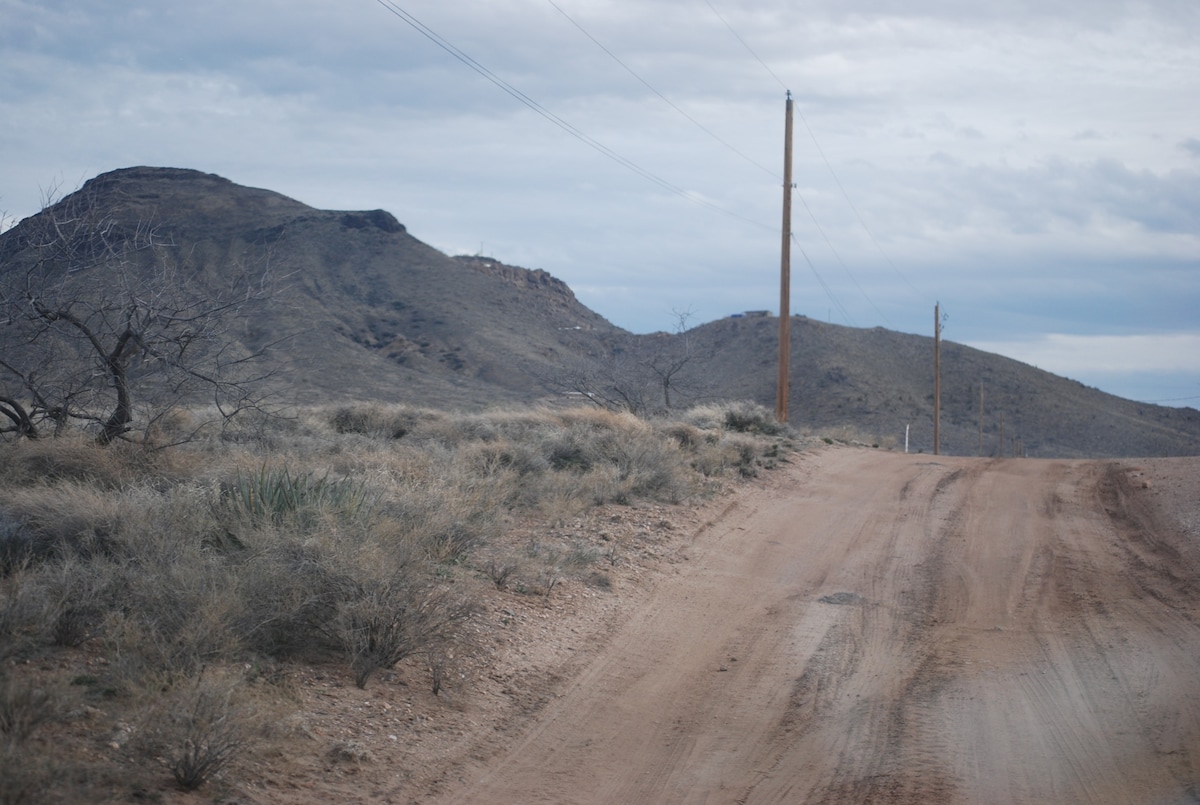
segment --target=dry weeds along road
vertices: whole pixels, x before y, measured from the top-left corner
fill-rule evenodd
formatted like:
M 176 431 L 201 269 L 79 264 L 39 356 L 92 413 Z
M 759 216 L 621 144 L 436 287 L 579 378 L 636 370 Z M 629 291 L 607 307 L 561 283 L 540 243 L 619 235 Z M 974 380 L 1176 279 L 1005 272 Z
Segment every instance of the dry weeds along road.
M 1195 521 L 1170 510 L 1171 495 L 1141 479 L 1158 473 L 1178 500 L 1195 501 L 1197 461 L 1190 459 L 1116 465 L 1103 462 L 940 458 L 836 448 L 802 456 L 763 487 L 740 493 L 734 506 L 696 534 L 676 572 L 664 575 L 643 602 L 619 621 L 607 639 L 585 647 L 558 696 L 533 712 L 505 746 L 477 754 L 453 775 L 460 781 L 426 801 L 450 803 L 1177 803 L 1200 798 L 1200 552 Z

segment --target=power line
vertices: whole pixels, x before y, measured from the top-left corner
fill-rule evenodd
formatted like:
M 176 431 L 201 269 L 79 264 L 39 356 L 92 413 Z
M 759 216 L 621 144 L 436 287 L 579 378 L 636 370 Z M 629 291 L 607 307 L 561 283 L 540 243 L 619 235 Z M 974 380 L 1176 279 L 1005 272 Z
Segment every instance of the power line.
M 850 209 L 872 242 L 888 264 L 910 289 L 919 296 L 919 292 L 899 269 L 884 250 L 850 198 L 841 181 L 816 138 L 802 111 L 797 111 L 817 151 Z
M 577 21 L 552 0 L 546 0 L 550 5 L 599 48 L 625 70 L 675 111 L 717 142 L 735 154 L 774 178 L 779 179 L 778 173 L 764 166 L 738 149 L 705 126 L 673 102 L 611 51 Z
M 862 295 L 889 328 L 892 326 L 886 316 L 874 302 L 851 272 L 838 251 L 815 216 L 801 194 L 800 200 L 810 218 L 844 272 Z
M 815 266 L 799 242 L 794 233 L 790 235 L 791 240 L 804 258 L 811 272 L 821 286 L 831 303 L 838 308 L 848 326 L 856 326 L 845 308 L 837 298 L 816 269 Z
M 1142 401 L 1150 404 L 1155 404 L 1167 402 L 1180 402 L 1200 399 L 1200 396 L 1195 395 L 1185 397 L 1171 398 L 1152 400 L 1148 400 Z
M 778 174 L 749 157 L 704 126 L 672 101 L 617 56 L 553 0 L 546 0 L 550 5 L 607 55 L 665 103 L 719 143 L 774 178 L 779 178 Z M 800 200 L 813 223 L 847 276 L 884 322 L 890 327 L 887 318 L 855 278 L 805 200 L 801 195 Z M 839 309 L 847 323 L 851 324 L 851 317 L 816 269 L 811 259 L 800 245 L 794 234 L 790 234 L 814 276 L 832 303 Z M 751 54 L 770 72 L 767 66 L 709 2 L 709 7 Z
M 797 112 L 817 151 L 846 202 L 852 211 L 857 221 L 867 234 L 873 244 L 890 267 L 913 292 L 920 296 L 919 292 L 907 277 L 896 265 L 884 249 L 857 209 L 821 146 L 807 120 L 797 104 Z M 751 55 L 783 88 L 788 89 L 777 74 L 767 65 L 712 4 L 711 0 L 704 0 L 707 6 Z
M 784 83 L 758 55 L 728 22 L 712 4 L 709 0 L 704 0 L 715 16 L 721 21 L 730 32 L 758 62 L 779 84 L 785 91 L 789 89 Z
M 601 143 L 543 106 L 455 46 L 391 0 L 375 0 L 378 4 L 413 28 L 423 36 L 527 107 L 572 136 L 612 160 L 665 190 L 713 211 L 765 229 L 772 229 L 768 225 L 733 212 L 691 193 L 645 169 Z

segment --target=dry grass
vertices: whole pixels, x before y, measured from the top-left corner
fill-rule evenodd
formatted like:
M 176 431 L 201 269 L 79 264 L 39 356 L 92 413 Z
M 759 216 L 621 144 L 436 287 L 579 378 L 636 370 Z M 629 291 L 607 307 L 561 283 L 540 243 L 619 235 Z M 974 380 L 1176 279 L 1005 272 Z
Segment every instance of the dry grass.
M 262 422 L 159 452 L 117 444 L 103 450 L 84 436 L 0 444 L 0 663 L 17 670 L 53 651 L 79 651 L 102 660 L 87 677 L 86 694 L 114 712 L 150 712 L 131 748 L 161 761 L 182 788 L 202 786 L 261 750 L 245 737 L 264 727 L 264 688 L 253 708 L 241 670 L 285 660 L 327 666 L 363 687 L 375 673 L 410 657 L 421 657 L 436 694 L 462 659 L 475 653 L 471 621 L 487 588 L 550 596 L 565 578 L 608 590 L 621 545 L 598 546 L 550 532 L 599 505 L 651 501 L 671 504 L 707 494 L 725 479 L 751 475 L 770 463 L 789 437 L 756 406 L 709 406 L 674 421 L 653 421 L 592 409 L 499 411 L 469 415 L 369 404 L 305 410 L 289 421 Z M 27 763 L 29 739 L 55 711 L 55 699 L 3 676 L 0 729 L 4 734 L 3 762 L 26 764 L 0 791 L 0 801 L 16 801 L 51 777 L 67 800 L 99 785 L 97 771 Z M 502 538 L 515 523 L 544 522 L 550 530 L 518 550 Z M 193 429 L 204 412 L 192 412 L 184 424 Z

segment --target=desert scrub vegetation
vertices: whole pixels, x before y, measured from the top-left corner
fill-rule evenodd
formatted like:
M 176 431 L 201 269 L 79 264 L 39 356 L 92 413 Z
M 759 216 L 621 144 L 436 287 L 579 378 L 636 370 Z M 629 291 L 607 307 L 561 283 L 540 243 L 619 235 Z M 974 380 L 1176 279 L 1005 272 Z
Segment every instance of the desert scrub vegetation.
M 259 750 L 287 694 L 258 669 L 320 665 L 364 688 L 382 671 L 410 659 L 425 669 L 435 694 L 458 678 L 454 663 L 479 653 L 474 624 L 487 596 L 498 593 L 549 596 L 566 579 L 607 590 L 620 548 L 556 535 L 555 527 L 598 506 L 651 502 L 676 504 L 711 494 L 723 481 L 753 475 L 791 446 L 790 432 L 774 424 L 764 408 L 745 404 L 704 406 L 667 421 L 595 409 L 523 410 L 453 413 L 404 406 L 366 403 L 300 410 L 293 417 L 218 428 L 168 450 L 117 442 L 103 447 L 86 433 L 0 442 L 0 685 L 5 765 L 49 751 L 38 744 L 46 722 L 82 705 L 125 720 L 133 737 L 125 744 L 143 769 L 156 767 L 187 789 L 218 779 Z M 35 690 L 19 680 L 22 668 L 72 651 L 88 658 L 88 672 Z M 27 763 L 12 781 L 12 797 L 40 786 L 86 785 L 87 772 Z M 501 539 L 518 525 L 535 535 L 519 546 Z M 179 425 L 197 434 L 204 411 L 193 411 Z M 82 788 L 54 796 L 86 798 Z

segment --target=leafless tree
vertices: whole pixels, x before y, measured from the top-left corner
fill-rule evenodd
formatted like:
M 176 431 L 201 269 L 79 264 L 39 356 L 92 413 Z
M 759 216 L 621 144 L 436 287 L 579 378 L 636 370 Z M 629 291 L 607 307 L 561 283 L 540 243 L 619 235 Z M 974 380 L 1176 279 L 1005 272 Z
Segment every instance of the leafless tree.
M 648 336 L 642 351 L 641 362 L 653 377 L 662 395 L 662 403 L 665 410 L 669 410 L 682 399 L 693 403 L 703 396 L 706 390 L 706 384 L 700 374 L 693 371 L 697 363 L 702 364 L 712 355 L 700 353 L 688 326 L 693 315 L 692 309 L 673 310 L 676 323 L 675 334 L 665 339 L 659 334 Z
M 675 406 L 694 402 L 704 395 L 705 384 L 697 366 L 707 358 L 697 347 L 687 327 L 692 311 L 675 311 L 676 329 L 674 333 L 663 332 L 646 335 L 627 335 L 599 345 L 592 355 L 561 367 L 547 380 L 548 384 L 565 392 L 578 395 L 600 407 L 640 414 L 661 410 L 670 410 Z
M 183 402 L 197 402 L 204 394 L 225 420 L 259 403 L 269 372 L 260 361 L 264 349 L 249 350 L 231 335 L 231 328 L 272 293 L 270 264 L 225 266 L 219 279 L 179 262 L 187 255 L 152 222 L 130 220 L 119 206 L 107 207 L 85 189 L 54 203 L 49 197 L 41 212 L 0 236 L 0 415 L 8 422 L 0 430 L 36 439 L 49 427 L 56 433 L 73 423 L 92 427 L 101 445 L 129 436 L 136 427 L 148 435 L 151 425 Z

